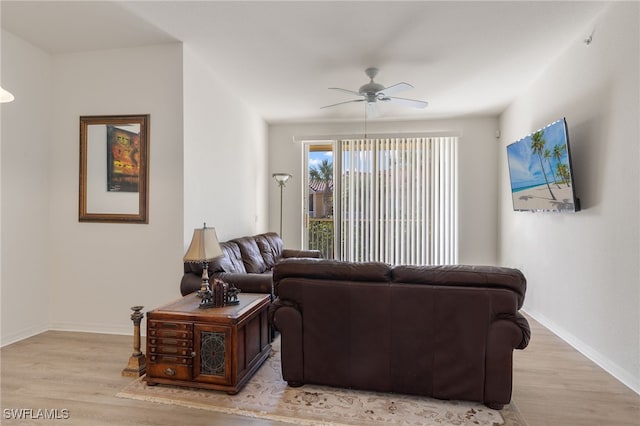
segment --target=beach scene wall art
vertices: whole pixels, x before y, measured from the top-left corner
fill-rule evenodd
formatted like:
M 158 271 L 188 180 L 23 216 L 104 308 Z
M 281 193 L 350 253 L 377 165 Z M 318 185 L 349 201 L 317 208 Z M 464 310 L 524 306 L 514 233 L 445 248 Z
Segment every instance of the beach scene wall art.
M 567 127 L 565 119 L 561 119 L 507 146 L 507 152 L 513 207 L 517 211 L 569 211 L 574 212 L 579 210 L 579 201 L 575 196 L 575 190 L 573 183 Z

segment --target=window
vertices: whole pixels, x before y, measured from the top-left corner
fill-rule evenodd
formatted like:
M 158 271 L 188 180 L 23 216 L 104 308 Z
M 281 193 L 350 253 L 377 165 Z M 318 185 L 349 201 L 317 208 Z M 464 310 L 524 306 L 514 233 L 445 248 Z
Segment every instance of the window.
M 339 211 L 340 259 L 354 261 L 380 261 L 392 264 L 457 264 L 457 138 L 399 138 L 344 140 L 338 144 L 340 152 L 340 201 Z
M 305 180 L 304 184 L 307 210 L 304 214 L 303 229 L 304 246 L 309 249 L 319 250 L 324 258 L 331 259 L 335 258 L 335 252 L 334 202 L 333 198 L 334 188 L 334 176 L 333 161 L 334 145 L 332 141 L 305 142 Z
M 308 184 L 310 198 L 315 196 L 313 218 L 306 212 L 305 233 L 309 248 L 329 247 L 319 241 L 331 238 L 330 249 L 323 256 L 352 261 L 380 261 L 392 264 L 457 264 L 457 137 L 417 137 L 412 138 L 376 138 L 339 140 L 329 146 L 307 145 L 307 158 L 321 150 L 326 153 L 332 148 L 332 171 L 326 176 L 323 188 L 313 182 L 318 172 L 311 172 L 311 161 L 307 160 L 309 169 Z M 333 175 L 335 181 L 328 185 L 329 175 Z M 322 212 L 317 211 L 322 202 Z

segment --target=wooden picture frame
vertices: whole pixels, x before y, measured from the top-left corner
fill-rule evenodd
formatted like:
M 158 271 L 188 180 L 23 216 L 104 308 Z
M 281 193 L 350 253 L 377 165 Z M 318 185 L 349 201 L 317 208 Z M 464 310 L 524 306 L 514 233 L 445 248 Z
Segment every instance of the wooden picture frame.
M 80 163 L 79 186 L 79 222 L 103 222 L 148 223 L 149 207 L 148 187 L 149 183 L 149 129 L 150 115 L 93 116 L 80 116 Z

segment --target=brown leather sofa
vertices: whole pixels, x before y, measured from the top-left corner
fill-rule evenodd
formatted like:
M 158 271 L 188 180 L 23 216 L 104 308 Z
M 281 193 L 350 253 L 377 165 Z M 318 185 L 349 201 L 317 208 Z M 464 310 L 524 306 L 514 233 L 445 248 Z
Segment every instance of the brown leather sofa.
M 220 243 L 224 256 L 213 260 L 209 262 L 208 269 L 210 280 L 217 278 L 234 285 L 244 293 L 263 293 L 273 295 L 272 269 L 281 259 L 291 257 L 305 257 L 320 258 L 320 252 L 316 250 L 302 250 L 284 249 L 282 240 L 276 232 L 271 232 L 252 236 L 247 236 Z M 197 263 L 190 263 L 184 262 L 184 274 L 181 281 L 180 290 L 183 296 L 200 289 L 202 282 L 202 265 Z
M 479 401 L 491 408 L 500 409 L 511 401 L 513 349 L 525 349 L 531 335 L 528 322 L 519 312 L 525 297 L 526 279 L 517 269 L 482 266 L 391 266 L 381 263 L 354 263 L 329 260 L 289 259 L 278 263 L 274 269 L 274 288 L 277 298 L 271 306 L 270 315 L 273 326 L 281 332 L 283 378 L 293 387 L 307 383 L 368 390 L 422 395 L 443 399 Z

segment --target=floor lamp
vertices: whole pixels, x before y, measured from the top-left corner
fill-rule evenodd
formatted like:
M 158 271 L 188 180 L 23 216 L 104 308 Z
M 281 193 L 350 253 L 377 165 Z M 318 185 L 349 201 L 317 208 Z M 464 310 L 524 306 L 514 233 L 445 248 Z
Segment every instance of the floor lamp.
M 282 239 L 283 210 L 283 190 L 286 182 L 293 176 L 287 173 L 273 173 L 272 177 L 274 178 L 280 187 L 280 236 Z

